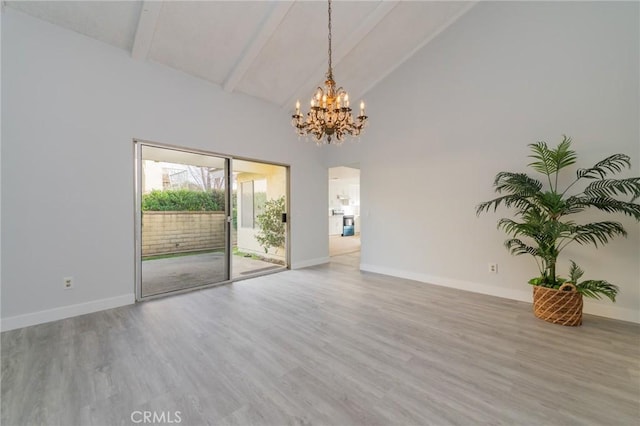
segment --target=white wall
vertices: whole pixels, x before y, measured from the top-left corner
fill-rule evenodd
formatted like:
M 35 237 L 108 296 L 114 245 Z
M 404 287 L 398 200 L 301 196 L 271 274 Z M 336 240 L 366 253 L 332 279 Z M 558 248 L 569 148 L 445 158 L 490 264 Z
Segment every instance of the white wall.
M 532 257 L 512 257 L 502 245 L 505 235 L 494 227 L 498 218 L 509 215 L 505 211 L 476 218 L 475 205 L 494 196 L 491 184 L 496 173 L 501 170 L 526 171 L 528 144 L 542 139 L 556 145 L 564 133 L 573 137 L 581 166 L 589 166 L 613 152 L 631 154 L 634 168 L 628 175 L 640 175 L 639 86 L 639 3 L 605 2 L 481 2 L 366 96 L 371 124 L 361 141 L 330 153 L 329 166 L 359 162 L 361 167 L 362 235 L 361 268 L 530 302 L 531 290 L 525 282 L 538 272 Z M 619 217 L 630 233 L 627 239 L 621 238 L 600 249 L 573 247 L 562 256 L 562 267 L 566 272 L 569 257 L 577 261 L 586 271 L 585 278 L 606 279 L 622 287 L 617 303 L 587 300 L 585 312 L 640 322 L 640 226 L 634 221 Z M 500 264 L 497 276 L 487 272 L 489 261 Z M 409 201 L 410 209 L 397 209 Z
M 132 302 L 134 291 L 134 262 L 133 137 L 141 139 L 291 165 L 291 265 L 297 267 L 327 261 L 326 212 L 327 174 L 324 155 L 315 145 L 300 142 L 290 126 L 287 113 L 266 103 L 242 95 L 225 93 L 218 87 L 156 64 L 133 61 L 127 52 L 27 16 L 9 8 L 3 8 L 2 19 L 2 319 L 2 328 L 7 329 Z M 63 276 L 74 276 L 76 289 L 65 291 L 61 288 Z

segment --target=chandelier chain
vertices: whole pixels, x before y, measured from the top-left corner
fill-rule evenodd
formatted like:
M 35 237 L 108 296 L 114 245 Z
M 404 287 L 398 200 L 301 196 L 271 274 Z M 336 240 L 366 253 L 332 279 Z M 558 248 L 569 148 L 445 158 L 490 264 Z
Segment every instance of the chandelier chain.
M 329 64 L 328 74 L 327 74 L 329 78 L 332 78 L 332 31 L 331 10 L 332 12 L 331 4 L 331 0 L 328 0 L 328 66 Z

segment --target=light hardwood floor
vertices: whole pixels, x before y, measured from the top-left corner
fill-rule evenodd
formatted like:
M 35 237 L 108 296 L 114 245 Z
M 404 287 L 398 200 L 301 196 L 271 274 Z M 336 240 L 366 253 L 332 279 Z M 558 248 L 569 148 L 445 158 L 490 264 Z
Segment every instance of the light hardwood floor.
M 178 410 L 182 425 L 449 425 L 626 425 L 637 424 L 640 414 L 640 326 L 586 315 L 583 326 L 575 328 L 554 325 L 535 319 L 528 304 L 356 271 L 357 253 L 333 259 L 332 264 L 260 277 L 233 284 L 8 332 L 2 333 L 2 425 L 132 425 L 132 411 L 153 411 L 175 421 Z
M 329 236 L 329 254 L 331 257 L 354 253 L 360 251 L 361 246 L 360 239 L 360 234 L 352 236 L 343 237 L 339 235 L 333 235 Z

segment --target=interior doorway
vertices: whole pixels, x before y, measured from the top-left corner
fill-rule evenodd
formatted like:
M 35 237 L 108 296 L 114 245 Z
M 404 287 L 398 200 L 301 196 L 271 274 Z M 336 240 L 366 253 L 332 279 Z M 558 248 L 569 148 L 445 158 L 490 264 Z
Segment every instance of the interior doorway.
M 329 255 L 332 257 L 360 252 L 361 243 L 360 236 L 361 231 L 360 222 L 360 169 L 353 166 L 340 166 L 329 169 L 328 213 L 329 221 Z

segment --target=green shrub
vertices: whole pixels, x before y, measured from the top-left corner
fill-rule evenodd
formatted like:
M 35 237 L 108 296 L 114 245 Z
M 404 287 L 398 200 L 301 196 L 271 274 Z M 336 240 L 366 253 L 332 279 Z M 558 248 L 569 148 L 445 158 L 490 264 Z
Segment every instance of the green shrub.
M 180 190 L 155 190 L 142 196 L 142 211 L 225 211 L 225 190 L 197 191 L 182 189 Z
M 237 192 L 233 191 L 231 195 L 232 195 L 232 225 L 234 230 L 237 230 L 238 226 L 237 227 L 238 222 L 237 211 Z
M 258 242 L 264 249 L 267 254 L 270 247 L 278 249 L 284 247 L 286 225 L 282 221 L 282 215 L 285 211 L 285 196 L 276 199 L 265 201 L 262 212 L 255 218 L 258 224 L 259 230 L 255 237 Z

